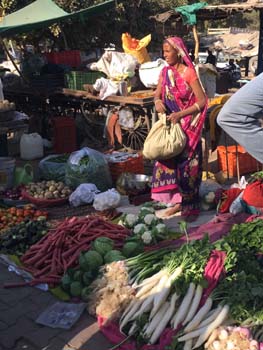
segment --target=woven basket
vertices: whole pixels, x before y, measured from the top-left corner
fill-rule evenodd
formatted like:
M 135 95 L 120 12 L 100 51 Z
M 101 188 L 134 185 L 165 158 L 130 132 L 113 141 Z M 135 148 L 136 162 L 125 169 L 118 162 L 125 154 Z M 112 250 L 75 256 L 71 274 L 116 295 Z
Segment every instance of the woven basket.
M 59 206 L 64 204 L 68 202 L 68 196 L 67 198 L 51 199 L 41 199 L 35 198 L 29 195 L 26 191 L 22 191 L 22 197 L 38 207 L 44 208 L 51 207 Z

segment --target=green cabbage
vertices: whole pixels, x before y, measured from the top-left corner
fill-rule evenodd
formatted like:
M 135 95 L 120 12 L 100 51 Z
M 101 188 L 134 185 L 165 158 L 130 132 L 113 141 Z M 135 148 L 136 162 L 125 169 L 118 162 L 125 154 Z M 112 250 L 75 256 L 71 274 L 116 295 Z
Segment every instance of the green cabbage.
M 77 281 L 81 282 L 83 273 L 81 270 L 77 270 L 77 272 L 76 270 L 73 276 L 73 280 L 75 281 Z
M 82 276 L 82 280 L 85 286 L 89 286 L 93 279 L 93 276 L 91 272 L 90 271 L 88 272 L 84 272 Z
M 77 297 L 81 295 L 82 289 L 83 288 L 81 282 L 75 281 L 71 283 L 70 288 L 70 294 L 73 296 Z
M 125 260 L 125 258 L 120 251 L 116 250 L 112 250 L 108 252 L 104 257 L 104 262 L 107 264 L 112 262 L 121 260 Z
M 128 242 L 124 244 L 122 250 L 122 254 L 127 258 L 135 256 L 143 252 L 143 245 L 138 242 Z
M 81 298 L 83 301 L 87 301 L 89 300 L 89 296 L 90 292 L 91 292 L 90 287 L 84 287 L 82 290 L 81 294 Z
M 92 247 L 93 249 L 103 256 L 111 250 L 112 250 L 114 246 L 114 242 L 112 239 L 105 237 L 99 237 L 93 242 Z
M 72 281 L 68 273 L 65 273 L 61 280 L 62 287 L 65 291 L 69 291 L 70 290 L 70 286 Z
M 92 250 L 90 250 L 80 255 L 79 260 L 79 264 L 82 270 L 87 272 L 90 271 L 94 271 L 98 270 L 103 263 L 103 259 L 101 255 L 96 251 Z

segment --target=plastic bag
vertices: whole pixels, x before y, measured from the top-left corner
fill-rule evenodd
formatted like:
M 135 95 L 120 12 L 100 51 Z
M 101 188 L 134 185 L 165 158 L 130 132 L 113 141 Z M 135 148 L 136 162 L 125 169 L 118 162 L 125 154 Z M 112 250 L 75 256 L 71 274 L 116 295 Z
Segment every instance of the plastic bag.
M 17 186 L 21 184 L 25 184 L 25 185 L 33 181 L 33 169 L 31 165 L 29 164 L 25 164 L 24 167 L 16 167 L 15 169 L 14 182 L 14 186 Z
M 107 191 L 96 195 L 95 196 L 93 206 L 96 209 L 94 210 L 102 211 L 108 209 L 115 208 L 119 205 L 121 198 L 120 194 L 115 190 L 117 189 L 111 189 Z
M 229 212 L 235 215 L 236 214 L 240 213 L 244 211 L 244 208 L 241 201 L 243 196 L 243 190 L 238 196 L 231 204 L 229 210 Z
M 42 137 L 37 133 L 33 133 L 31 134 L 23 134 L 20 140 L 20 155 L 22 159 L 27 160 L 31 160 L 39 158 L 42 158 L 44 154 L 44 150 Z
M 109 79 L 117 80 L 121 80 L 129 77 L 133 77 L 135 74 L 135 70 L 138 64 L 137 59 L 132 55 L 128 53 L 118 52 L 112 52 L 106 51 L 102 56 L 99 61 L 91 64 L 89 69 L 100 71 L 106 74 Z
M 86 183 L 88 184 L 82 184 L 78 186 L 74 192 L 70 195 L 69 200 L 70 204 L 75 207 L 77 207 L 84 204 L 88 204 L 93 202 L 95 195 L 95 194 L 99 192 L 97 188 L 94 184 Z
M 53 328 L 70 329 L 79 318 L 87 305 L 84 303 L 75 303 L 57 302 L 50 306 L 42 313 L 39 316 L 36 320 L 36 323 Z
M 145 87 L 149 88 L 156 87 L 158 83 L 160 73 L 163 68 L 163 67 L 167 66 L 167 65 L 166 61 L 160 58 L 155 61 L 151 62 L 147 62 L 141 65 L 139 69 L 139 74 L 141 82 L 143 83 Z
M 235 183 L 231 185 L 231 188 L 234 188 L 245 189 L 248 183 L 245 178 L 245 176 L 242 176 L 240 179 L 239 183 Z
M 69 155 L 63 154 L 55 154 L 46 157 L 39 162 L 39 173 L 40 177 L 44 180 L 49 180 L 60 181 L 64 182 L 65 180 L 65 176 L 67 161 L 69 157 Z
M 90 148 L 85 147 L 80 150 L 72 153 L 69 158 L 66 166 L 65 183 L 73 189 L 77 188 L 80 184 L 87 183 L 91 183 L 95 184 L 100 191 L 105 191 L 112 187 L 112 181 L 107 161 L 104 155 L 100 152 Z
M 128 33 L 123 33 L 122 36 L 122 46 L 125 53 L 128 53 L 132 55 L 137 59 L 140 64 L 147 62 L 151 60 L 146 48 L 150 42 L 151 40 L 151 34 L 150 34 L 139 40 L 139 39 L 132 38 L 130 34 Z

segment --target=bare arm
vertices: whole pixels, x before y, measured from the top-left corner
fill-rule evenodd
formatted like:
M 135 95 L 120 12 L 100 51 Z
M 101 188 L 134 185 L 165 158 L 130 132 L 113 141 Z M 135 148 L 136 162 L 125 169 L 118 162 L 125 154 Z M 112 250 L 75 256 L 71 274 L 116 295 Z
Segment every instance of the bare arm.
M 154 100 L 155 108 L 158 113 L 165 113 L 165 106 L 162 100 L 162 74 L 161 72 L 159 78 L 158 82 L 157 87 L 154 94 Z

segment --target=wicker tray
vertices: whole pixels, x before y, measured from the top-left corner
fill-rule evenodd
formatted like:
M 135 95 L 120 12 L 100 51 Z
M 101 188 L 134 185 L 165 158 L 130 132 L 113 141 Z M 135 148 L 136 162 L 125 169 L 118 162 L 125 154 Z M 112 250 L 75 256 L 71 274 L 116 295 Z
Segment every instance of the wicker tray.
M 85 216 L 95 212 L 95 209 L 90 205 L 85 205 L 78 207 L 72 207 L 68 204 L 64 204 L 64 205 L 58 207 L 46 208 L 46 209 L 48 213 L 48 218 L 51 220 L 57 220 L 62 219 L 67 217 L 80 216 Z
M 44 208 L 53 207 L 59 206 L 64 204 L 68 202 L 68 196 L 67 198 L 53 199 L 38 199 L 31 196 L 25 191 L 22 191 L 22 197 L 32 203 L 38 207 Z

